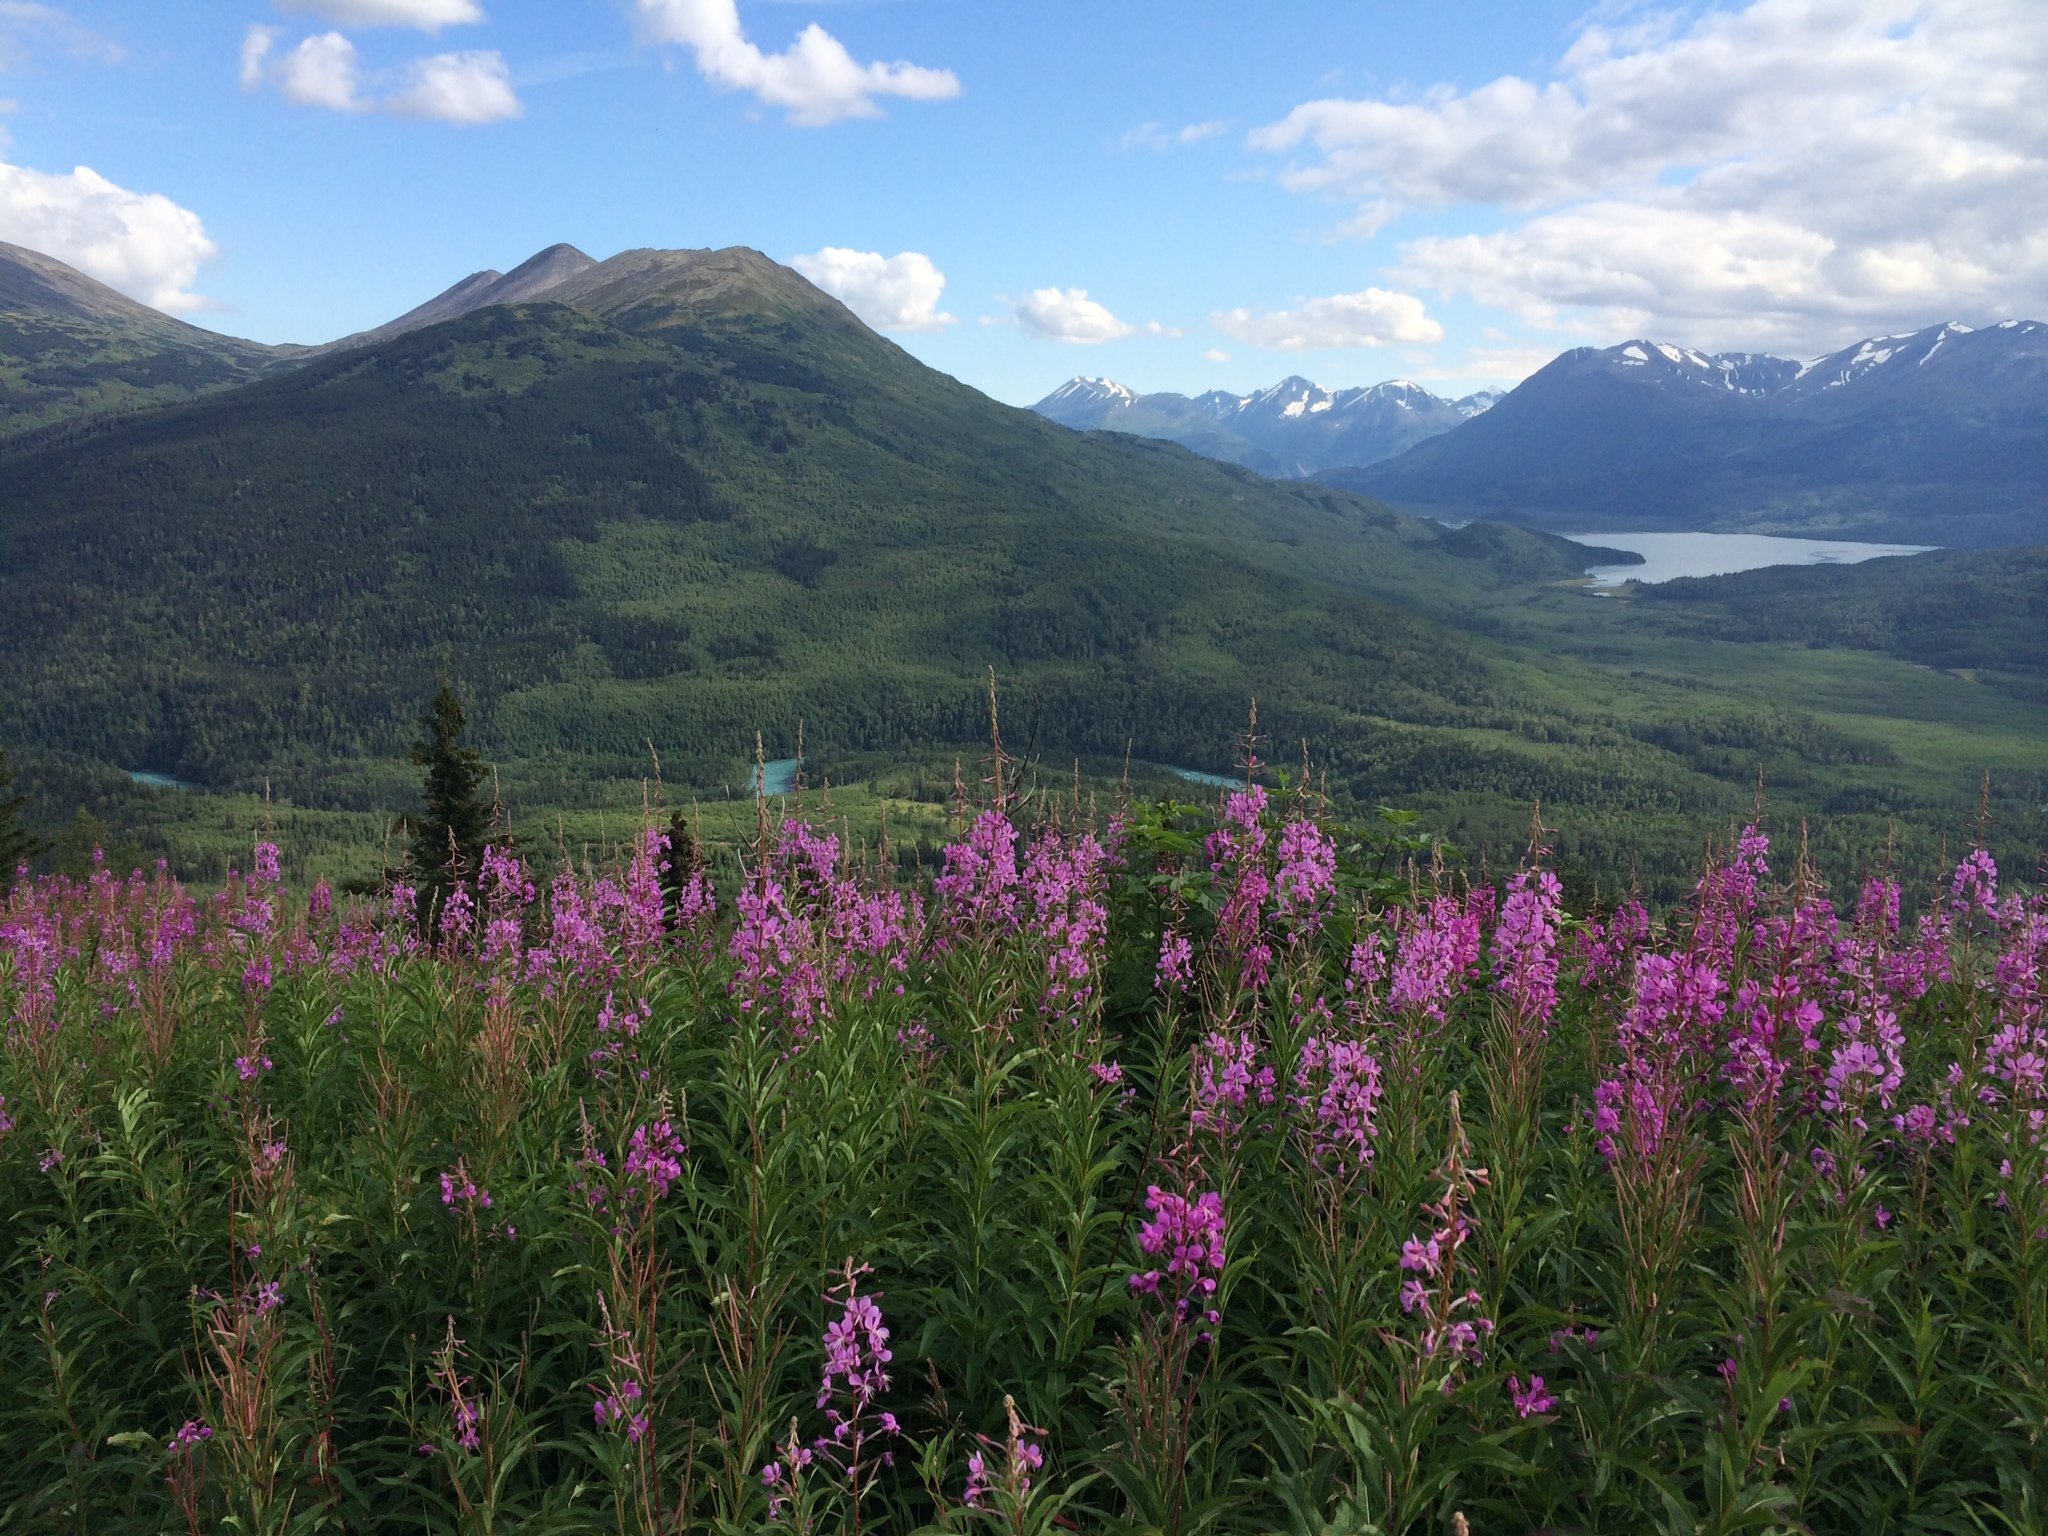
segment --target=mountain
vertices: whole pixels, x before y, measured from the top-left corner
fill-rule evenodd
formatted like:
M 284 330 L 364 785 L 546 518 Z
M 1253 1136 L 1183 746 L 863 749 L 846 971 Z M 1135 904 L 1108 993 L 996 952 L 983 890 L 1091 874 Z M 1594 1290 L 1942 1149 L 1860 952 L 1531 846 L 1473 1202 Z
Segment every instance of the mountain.
M 596 265 L 595 260 L 571 245 L 559 243 L 540 251 L 509 273 L 487 270 L 470 274 L 446 290 L 404 314 L 380 326 L 351 335 L 309 350 L 308 359 L 355 347 L 370 345 L 489 306 L 523 302 Z
M 41 253 L 0 241 L 0 440 L 79 415 L 122 411 L 175 402 L 248 381 L 294 360 L 304 349 L 265 346 L 203 330 L 141 304 Z
M 1382 464 L 1325 472 L 1319 478 L 1431 516 L 1504 518 L 1553 529 L 1684 529 L 1770 532 L 1972 546 L 2048 542 L 2048 325 L 2008 320 L 1980 330 L 1952 322 L 1900 336 L 1874 338 L 1805 364 L 1747 353 L 1712 356 L 1648 340 L 1564 353 L 1481 415 Z
M 1039 414 L 1079 430 L 1110 430 L 1175 441 L 1209 457 L 1228 460 L 1271 476 L 1297 479 L 1334 466 L 1363 465 L 1386 459 L 1489 408 L 1498 392 L 1486 391 L 1452 402 L 1404 379 L 1334 392 L 1294 375 L 1247 397 L 1216 390 L 1192 398 L 1174 393 L 1137 394 L 1107 379 L 1080 377 L 1067 382 L 1033 407 Z
M 636 774 L 654 740 L 672 772 L 716 783 L 763 728 L 772 750 L 789 748 L 797 722 L 844 751 L 974 742 L 984 731 L 988 668 L 1002 675 L 1018 745 L 1060 761 L 1076 753 L 1222 766 L 1251 694 L 1277 740 L 1338 741 L 1355 771 L 1389 734 L 1512 717 L 1523 707 L 1494 676 L 1491 643 L 1465 634 L 1493 592 L 1576 573 L 1587 552 L 1517 529 L 1451 531 L 1318 486 L 1272 482 L 1160 442 L 1068 431 L 925 368 L 802 278 L 754 250 L 637 251 L 565 268 L 523 303 L 489 304 L 179 406 L 99 421 L 0 457 L 0 740 L 213 784 L 323 785 L 348 765 L 395 758 L 437 670 L 460 678 L 498 758 Z M 1416 745 L 1403 772 L 1457 775 Z M 451 306 L 497 291 L 498 280 L 459 286 Z

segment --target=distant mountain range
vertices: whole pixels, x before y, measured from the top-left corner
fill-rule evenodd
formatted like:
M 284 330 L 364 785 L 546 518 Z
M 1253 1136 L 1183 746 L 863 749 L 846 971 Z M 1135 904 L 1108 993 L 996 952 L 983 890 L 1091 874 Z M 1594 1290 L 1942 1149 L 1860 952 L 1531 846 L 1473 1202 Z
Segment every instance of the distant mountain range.
M 1711 354 L 1645 339 L 1566 352 L 1511 391 L 1446 400 L 1404 380 L 1332 393 L 1297 377 L 1250 396 L 1136 394 L 1106 379 L 1074 378 L 1034 408 L 1065 425 L 1157 436 L 1270 475 L 1313 478 L 1445 520 L 1498 519 L 1559 531 L 1688 529 L 1791 533 L 1975 546 L 2048 541 L 2048 325 L 2008 320 L 1979 330 L 1952 321 L 1900 336 L 1871 338 L 1805 363 L 1756 353 Z
M 1806 363 L 1743 354 L 1714 356 L 1646 341 L 1567 352 L 1525 381 L 1484 414 L 1374 466 L 1322 471 L 1316 478 L 1377 496 L 1406 509 L 1447 518 L 1502 518 L 1557 530 L 1681 529 L 1774 532 L 1975 546 L 2048 542 L 2048 325 L 2011 319 L 1979 330 L 1953 322 L 1898 336 L 1872 338 Z
M 1076 377 L 1033 406 L 1038 413 L 1075 429 L 1120 431 L 1178 442 L 1207 456 L 1237 463 L 1265 475 L 1298 479 L 1332 467 L 1365 465 L 1387 459 L 1488 409 L 1501 395 L 1489 390 L 1457 400 L 1445 399 L 1405 379 L 1334 391 L 1292 375 L 1272 387 L 1243 397 L 1219 390 L 1192 397 L 1171 393 L 1138 394 L 1106 378 Z

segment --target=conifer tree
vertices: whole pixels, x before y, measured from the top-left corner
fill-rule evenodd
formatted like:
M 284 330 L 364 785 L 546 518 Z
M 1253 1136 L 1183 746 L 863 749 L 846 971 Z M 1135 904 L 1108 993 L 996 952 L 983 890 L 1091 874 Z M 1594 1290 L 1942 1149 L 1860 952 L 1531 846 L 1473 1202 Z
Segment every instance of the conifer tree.
M 17 868 L 36 857 L 44 845 L 21 825 L 21 815 L 27 803 L 27 796 L 9 793 L 12 787 L 12 772 L 4 748 L 0 748 L 0 895 L 4 895 L 12 886 Z
M 429 932 L 451 889 L 475 876 L 494 816 L 494 801 L 483 789 L 488 769 L 481 754 L 462 742 L 468 719 L 453 685 L 444 677 L 422 722 L 423 734 L 410 751 L 411 761 L 423 769 L 421 793 L 425 812 L 410 818 L 411 854 L 422 928 Z

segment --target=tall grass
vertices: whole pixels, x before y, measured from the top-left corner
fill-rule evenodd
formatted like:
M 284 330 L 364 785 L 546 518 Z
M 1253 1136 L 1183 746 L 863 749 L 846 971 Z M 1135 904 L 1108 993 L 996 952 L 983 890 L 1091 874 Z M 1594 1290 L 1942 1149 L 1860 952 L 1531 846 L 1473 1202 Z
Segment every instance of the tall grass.
M 286 890 L 273 846 L 204 898 L 157 874 L 23 885 L 0 920 L 0 1529 L 41 1532 L 928 1531 L 2044 1531 L 2048 1518 L 2048 1197 L 2044 1161 L 2048 909 L 1973 855 L 1911 925 L 1883 875 L 1839 909 L 1796 859 L 1780 878 L 1755 828 L 1711 861 L 1679 910 L 1566 915 L 1539 845 L 1500 887 L 1454 879 L 1400 831 L 1330 825 L 1307 799 L 1244 788 L 1209 812 L 1160 803 L 1090 827 L 1075 804 L 1026 824 L 999 803 L 964 823 L 929 889 L 903 889 L 800 818 L 761 832 L 735 891 L 672 877 L 652 828 L 617 868 L 536 870 L 500 850 L 424 933 L 403 886 L 374 908 Z

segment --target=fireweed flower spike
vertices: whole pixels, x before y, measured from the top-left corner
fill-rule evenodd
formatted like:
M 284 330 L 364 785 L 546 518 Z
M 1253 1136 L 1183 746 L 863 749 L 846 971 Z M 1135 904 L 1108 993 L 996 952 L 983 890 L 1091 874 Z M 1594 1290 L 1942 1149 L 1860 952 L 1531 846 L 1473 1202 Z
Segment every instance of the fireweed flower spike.
M 991 1465 L 996 1447 L 986 1436 L 975 1436 L 981 1448 L 969 1456 L 963 1502 L 969 1507 L 1018 1518 L 1027 1507 L 1035 1481 L 1044 1468 L 1043 1431 L 1024 1424 L 1019 1414 L 1013 1396 L 1005 1395 L 1004 1408 L 1008 1422 L 999 1465 Z
M 1412 1236 L 1401 1246 L 1398 1263 L 1405 1277 L 1400 1288 L 1400 1306 L 1419 1329 L 1414 1341 L 1416 1376 L 1411 1382 L 1411 1390 L 1433 1371 L 1441 1371 L 1440 1388 L 1447 1395 L 1455 1389 L 1462 1371 L 1479 1364 L 1495 1325 L 1483 1312 L 1483 1299 L 1470 1282 L 1477 1277 L 1463 1250 L 1473 1230 L 1469 1215 L 1477 1187 L 1487 1182 L 1487 1170 L 1470 1166 L 1457 1091 L 1449 1096 L 1449 1134 L 1445 1158 L 1438 1171 L 1442 1193 L 1424 1209 L 1436 1222 L 1428 1238 Z
M 1215 1299 L 1225 1262 L 1225 1218 L 1221 1194 L 1211 1190 L 1191 1200 L 1149 1185 L 1144 1207 L 1152 1214 L 1139 1230 L 1138 1247 L 1148 1257 L 1166 1257 L 1166 1266 L 1129 1275 L 1128 1283 L 1132 1293 L 1158 1297 L 1170 1310 L 1174 1323 L 1200 1322 L 1196 1343 L 1210 1342 L 1211 1330 L 1221 1322 Z
M 877 1408 L 877 1400 L 891 1386 L 887 1368 L 893 1357 L 877 1294 L 864 1294 L 859 1287 L 871 1269 L 847 1260 L 841 1280 L 827 1296 L 840 1302 L 840 1316 L 826 1327 L 822 1340 L 826 1357 L 815 1402 L 824 1415 L 828 1432 L 814 1439 L 808 1449 L 798 1446 L 796 1421 L 792 1420 L 790 1439 L 782 1454 L 761 1471 L 762 1483 L 770 1490 L 771 1519 L 783 1515 L 804 1469 L 815 1461 L 836 1473 L 848 1501 L 855 1529 L 860 1523 L 860 1504 L 882 1470 L 893 1464 L 890 1445 L 900 1432 L 894 1413 Z

